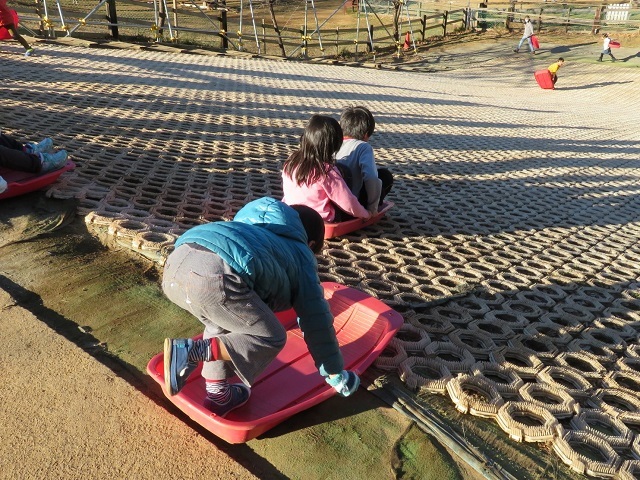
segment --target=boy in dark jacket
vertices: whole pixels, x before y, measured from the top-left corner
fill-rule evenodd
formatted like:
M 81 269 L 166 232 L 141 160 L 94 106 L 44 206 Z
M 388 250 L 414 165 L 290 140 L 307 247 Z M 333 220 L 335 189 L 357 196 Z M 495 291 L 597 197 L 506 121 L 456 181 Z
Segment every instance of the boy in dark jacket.
M 313 209 L 299 205 L 290 206 L 271 198 L 262 198 L 249 203 L 239 211 L 232 222 L 216 222 L 197 226 L 184 233 L 178 240 L 165 265 L 162 286 L 168 298 L 197 317 L 205 325 L 204 340 L 166 339 L 164 348 L 165 386 L 167 395 L 174 395 L 180 391 L 199 362 L 205 362 L 201 374 L 205 378 L 207 394 L 203 404 L 220 418 L 249 401 L 249 387 L 282 349 L 286 341 L 286 332 L 273 312 L 294 308 L 306 343 L 320 373 L 343 396 L 350 396 L 360 385 L 356 373 L 343 370 L 343 361 L 333 326 L 333 318 L 319 281 L 315 256 L 322 248 L 325 223 Z M 230 384 L 226 380 L 235 373 L 244 383 Z

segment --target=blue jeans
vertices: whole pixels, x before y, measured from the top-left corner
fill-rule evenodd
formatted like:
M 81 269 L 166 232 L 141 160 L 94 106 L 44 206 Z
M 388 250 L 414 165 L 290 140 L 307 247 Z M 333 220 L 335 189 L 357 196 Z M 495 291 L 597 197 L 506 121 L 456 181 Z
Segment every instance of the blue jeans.
M 522 37 L 520 41 L 517 48 L 519 50 L 524 42 L 526 40 L 527 40 L 530 48 L 530 51 L 533 52 L 534 50 L 532 42 L 531 37 Z

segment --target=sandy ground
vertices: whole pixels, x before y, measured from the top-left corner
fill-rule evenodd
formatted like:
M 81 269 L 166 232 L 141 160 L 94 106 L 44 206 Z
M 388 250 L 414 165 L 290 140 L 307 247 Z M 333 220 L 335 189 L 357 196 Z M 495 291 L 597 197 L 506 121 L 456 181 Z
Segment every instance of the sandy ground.
M 5 381 L 2 389 L 0 415 L 2 419 L 0 450 L 0 477 L 4 479 L 80 478 L 131 478 L 141 479 L 164 478 L 215 478 L 248 479 L 257 477 L 182 422 L 176 422 L 174 415 L 145 395 L 130 378 L 125 379 L 53 330 L 30 312 L 21 307 L 4 291 L 0 290 L 0 363 Z

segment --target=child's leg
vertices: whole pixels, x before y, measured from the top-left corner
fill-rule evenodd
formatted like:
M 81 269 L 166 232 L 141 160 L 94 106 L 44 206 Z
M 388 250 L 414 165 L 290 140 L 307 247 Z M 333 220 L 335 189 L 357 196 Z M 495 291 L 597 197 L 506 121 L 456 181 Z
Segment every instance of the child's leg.
M 42 164 L 39 155 L 29 154 L 23 151 L 2 145 L 0 145 L 0 166 L 14 170 L 36 173 L 41 172 Z
M 388 194 L 391 190 L 393 183 L 393 175 L 388 169 L 384 168 L 378 168 L 378 176 L 382 182 L 382 186 L 380 198 L 380 204 L 382 204 L 384 199 Z
M 531 52 L 534 52 L 535 50 L 533 46 L 532 38 L 530 37 L 528 37 L 528 44 Z
M 31 49 L 31 47 L 29 43 L 21 36 L 14 24 L 9 24 L 11 25 L 6 25 L 5 27 L 10 33 L 15 40 L 16 40 L 27 50 Z
M 284 346 L 286 339 L 286 332 L 274 314 L 268 307 L 218 255 L 197 245 L 187 244 L 179 246 L 169 257 L 165 265 L 163 277 L 163 289 L 168 298 L 183 308 L 189 311 L 205 325 L 205 337 L 216 337 L 228 353 L 231 363 L 219 361 L 208 361 L 204 364 L 202 374 L 205 379 L 218 380 L 230 377 L 234 372 L 247 384 L 251 385 L 254 380 L 275 357 Z
M 24 151 L 24 144 L 7 135 L 0 133 L 0 146 L 2 146 L 16 150 Z

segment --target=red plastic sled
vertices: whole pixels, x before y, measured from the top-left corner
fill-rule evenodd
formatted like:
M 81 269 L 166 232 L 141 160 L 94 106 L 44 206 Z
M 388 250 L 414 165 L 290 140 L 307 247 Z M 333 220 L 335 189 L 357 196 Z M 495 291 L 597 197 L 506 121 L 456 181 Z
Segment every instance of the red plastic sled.
M 344 235 L 376 223 L 381 219 L 388 210 L 394 206 L 394 202 L 384 202 L 376 215 L 366 220 L 357 218 L 343 222 L 333 223 L 325 222 L 325 233 L 324 238 L 326 239 Z
M 337 392 L 324 381 L 318 372 L 305 344 L 293 309 L 277 315 L 287 330 L 287 341 L 285 347 L 253 385 L 249 402 L 221 419 L 201 406 L 206 393 L 204 381 L 200 374 L 201 366 L 194 371 L 179 394 L 167 398 L 197 423 L 229 443 L 242 443 L 257 437 L 295 414 L 327 400 Z M 331 282 L 324 282 L 323 286 L 334 317 L 334 326 L 344 359 L 345 369 L 361 374 L 381 353 L 403 323 L 401 315 L 380 301 L 358 290 Z M 148 362 L 147 371 L 152 378 L 162 386 L 164 385 L 163 354 L 159 353 Z
M 620 43 L 616 41 L 612 41 L 609 43 L 609 47 L 612 48 L 620 48 Z
M 13 38 L 9 31 L 3 26 L 0 25 L 0 40 L 11 39 Z M 13 24 L 17 27 L 19 23 L 19 18 L 17 13 L 14 9 L 9 11 L 13 19 Z
M 0 200 L 3 199 L 17 196 L 41 189 L 55 182 L 62 173 L 74 169 L 76 165 L 72 161 L 68 160 L 64 167 L 54 171 L 48 172 L 44 174 L 40 174 L 11 170 L 4 168 L 0 168 L 0 175 L 4 178 L 8 185 L 7 190 L 0 195 Z
M 538 49 L 540 48 L 539 40 L 536 35 L 533 35 L 531 38 L 533 48 L 537 50 Z
M 539 70 L 534 73 L 535 78 L 539 86 L 544 89 L 554 89 L 554 85 L 552 80 L 551 73 L 546 69 L 542 70 Z

